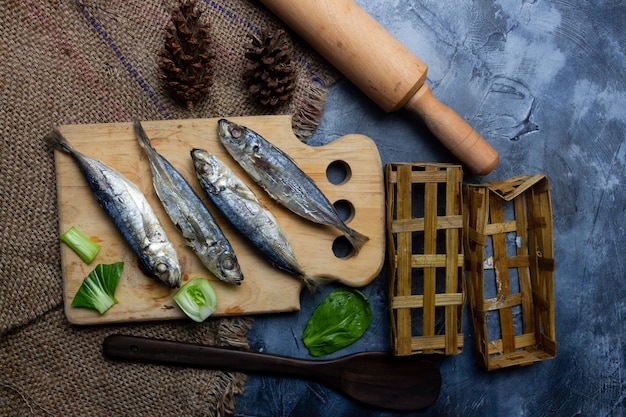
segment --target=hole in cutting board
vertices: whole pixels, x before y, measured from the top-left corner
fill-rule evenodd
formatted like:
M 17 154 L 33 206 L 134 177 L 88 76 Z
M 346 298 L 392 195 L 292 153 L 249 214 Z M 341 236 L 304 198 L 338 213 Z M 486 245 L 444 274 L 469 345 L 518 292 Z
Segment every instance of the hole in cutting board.
M 326 170 L 326 174 L 327 178 L 332 184 L 336 185 L 340 185 L 348 181 L 351 177 L 351 169 L 349 165 L 344 161 L 340 160 L 336 160 L 329 164 Z
M 350 222 L 354 217 L 355 213 L 355 209 L 353 205 L 350 201 L 342 199 L 337 201 L 333 205 L 337 213 L 342 221 L 346 223 Z
M 345 236 L 338 236 L 333 242 L 332 247 L 333 253 L 337 258 L 344 259 L 348 258 L 354 255 L 355 250 L 351 244 Z
M 345 236 L 338 236 L 333 242 L 332 249 L 334 254 L 337 258 L 344 259 L 351 257 L 355 254 L 355 249 Z M 355 213 L 354 205 L 350 201 L 341 199 L 337 201 L 333 204 L 341 220 L 348 224 L 354 217 Z
M 326 170 L 326 175 L 329 182 L 335 185 L 341 185 L 346 183 L 351 178 L 352 172 L 348 163 L 342 160 L 335 160 L 329 164 Z M 344 259 L 354 256 L 355 250 L 349 241 L 345 236 L 339 236 L 333 241 L 332 248 L 333 253 L 337 258 Z M 337 201 L 333 204 L 341 220 L 347 223 L 353 219 L 355 214 L 355 209 L 353 204 L 349 200 L 342 199 Z

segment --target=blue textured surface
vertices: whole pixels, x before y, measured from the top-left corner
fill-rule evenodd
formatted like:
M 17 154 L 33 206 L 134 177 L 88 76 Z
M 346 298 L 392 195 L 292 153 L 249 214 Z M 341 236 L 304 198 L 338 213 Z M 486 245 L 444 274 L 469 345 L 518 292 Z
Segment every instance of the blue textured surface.
M 622 416 L 626 407 L 626 263 L 625 259 L 626 181 L 626 64 L 626 5 L 620 1 L 530 1 L 516 0 L 460 2 L 360 0 L 361 5 L 429 65 L 428 82 L 436 96 L 470 122 L 500 153 L 501 163 L 489 176 L 464 180 L 478 182 L 526 174 L 545 173 L 552 183 L 555 249 L 557 265 L 555 276 L 558 357 L 527 366 L 487 372 L 478 367 L 466 310 L 464 317 L 465 349 L 460 355 L 434 358 L 440 365 L 443 382 L 440 398 L 432 407 L 417 413 L 395 413 L 366 408 L 315 382 L 251 375 L 243 394 L 237 398 L 236 416 L 525 416 Z M 415 117 L 405 112 L 385 114 L 347 81 L 341 81 L 331 89 L 321 126 L 312 141 L 320 145 L 348 133 L 362 133 L 376 140 L 384 163 L 407 161 L 456 162 Z M 249 335 L 252 350 L 310 358 L 299 337 L 313 308 L 333 287 L 327 287 L 317 300 L 303 292 L 301 312 L 259 317 Z M 389 349 L 389 330 L 386 273 L 363 289 L 374 309 L 374 322 L 361 340 L 331 357 L 364 350 Z

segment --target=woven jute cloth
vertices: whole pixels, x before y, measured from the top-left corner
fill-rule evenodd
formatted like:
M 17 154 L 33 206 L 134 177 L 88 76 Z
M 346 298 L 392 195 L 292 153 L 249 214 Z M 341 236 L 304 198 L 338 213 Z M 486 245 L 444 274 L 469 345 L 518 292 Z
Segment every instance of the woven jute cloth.
M 235 395 L 244 389 L 244 374 L 111 361 L 102 357 L 102 342 L 108 334 L 120 333 L 247 349 L 247 333 L 254 319 L 246 317 L 212 318 L 200 325 L 184 320 L 92 326 L 69 325 L 63 310 L 57 202 L 53 152 L 42 140 L 53 126 L 66 124 L 128 122 L 135 118 L 142 120 L 178 119 L 268 114 L 292 114 L 295 133 L 304 140 L 315 129 L 323 110 L 326 89 L 336 78 L 335 71 L 291 32 L 298 69 L 296 94 L 291 102 L 278 109 L 261 108 L 248 97 L 242 77 L 246 34 L 260 29 L 273 30 L 283 25 L 259 3 L 248 1 L 197 1 L 204 20 L 210 24 L 216 61 L 214 86 L 206 97 L 192 111 L 173 103 L 158 80 L 158 51 L 163 45 L 165 27 L 176 2 L 161 0 L 74 1 L 70 0 L 23 1 L 0 0 L 0 133 L 0 375 L 0 416 L 223 416 L 234 412 Z

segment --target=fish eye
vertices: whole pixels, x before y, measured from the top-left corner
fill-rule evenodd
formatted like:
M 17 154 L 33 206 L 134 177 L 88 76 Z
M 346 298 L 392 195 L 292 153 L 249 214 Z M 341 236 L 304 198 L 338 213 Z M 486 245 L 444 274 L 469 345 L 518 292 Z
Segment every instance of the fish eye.
M 203 174 L 207 174 L 208 175 L 214 172 L 212 165 L 207 163 L 205 163 L 200 167 L 200 170 Z
M 231 134 L 233 138 L 238 139 L 242 136 L 243 132 L 243 131 L 240 127 L 236 126 L 235 126 L 231 128 Z
M 167 271 L 168 270 L 168 266 L 164 263 L 160 263 L 156 265 L 156 271 L 159 273 L 163 273 Z
M 232 258 L 232 257 L 228 256 L 230 257 L 226 257 L 222 263 L 223 268 L 230 271 L 231 270 L 235 269 L 236 264 Z

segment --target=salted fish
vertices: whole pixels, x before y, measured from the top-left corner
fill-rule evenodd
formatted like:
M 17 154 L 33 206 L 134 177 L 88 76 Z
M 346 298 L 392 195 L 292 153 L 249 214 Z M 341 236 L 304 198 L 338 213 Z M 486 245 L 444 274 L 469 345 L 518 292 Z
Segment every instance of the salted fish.
M 221 142 L 229 153 L 256 183 L 260 185 L 273 199 L 301 217 L 317 223 L 335 227 L 341 231 L 351 244 L 357 253 L 369 238 L 347 226 L 339 216 L 335 208 L 311 178 L 299 168 L 295 162 L 285 153 L 252 130 L 246 127 L 221 118 L 218 122 L 218 135 Z
M 70 155 L 77 164 L 99 204 L 105 211 L 137 257 L 139 267 L 146 275 L 159 279 L 172 288 L 179 287 L 182 279 L 181 268 L 175 248 L 168 238 L 158 218 L 144 195 L 138 187 L 118 171 L 93 158 L 87 156 L 74 149 L 57 129 L 53 129 L 46 138 L 49 144 L 58 150 Z
M 144 149 L 149 160 L 153 178 L 153 185 L 156 193 L 168 215 L 184 237 L 205 267 L 219 279 L 230 284 L 240 285 L 244 277 L 232 246 L 213 216 L 193 189 L 181 174 L 161 155 L 151 145 L 150 140 L 139 122 L 135 120 L 134 127 L 140 146 Z
M 307 275 L 300 264 L 288 238 L 275 217 L 256 196 L 252 190 L 222 161 L 209 151 L 195 148 L 190 152 L 199 182 L 207 195 L 229 221 L 259 252 L 263 254 L 272 265 L 302 279 L 311 293 L 316 294 L 321 286 L 326 283 L 329 279 L 325 277 Z

